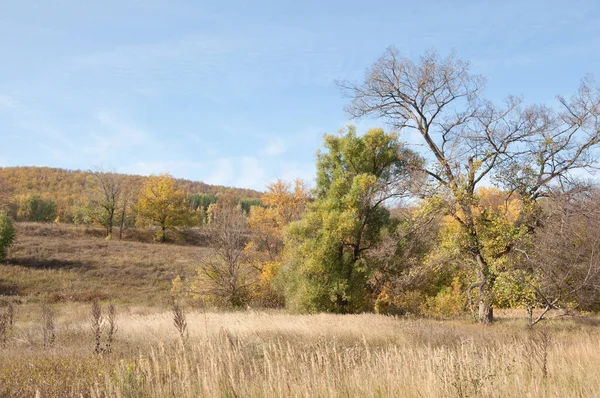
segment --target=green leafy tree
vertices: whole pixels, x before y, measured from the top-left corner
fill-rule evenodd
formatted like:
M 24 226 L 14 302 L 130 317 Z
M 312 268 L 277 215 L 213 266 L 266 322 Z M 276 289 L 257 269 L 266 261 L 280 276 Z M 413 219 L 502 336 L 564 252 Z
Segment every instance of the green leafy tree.
M 20 218 L 31 222 L 53 222 L 57 217 L 57 206 L 55 200 L 44 198 L 36 195 L 33 196 L 22 198 L 18 213 L 17 213 Z
M 0 261 L 4 261 L 6 258 L 8 249 L 13 243 L 15 239 L 16 234 L 13 221 L 10 217 L 3 213 L 0 213 Z
M 408 193 L 411 166 L 418 158 L 399 142 L 396 134 L 385 133 L 382 129 L 372 129 L 362 136 L 356 134 L 355 128 L 351 126 L 339 135 L 326 135 L 324 139 L 325 152 L 317 153 L 317 177 L 314 201 L 310 204 L 305 218 L 289 226 L 286 245 L 289 256 L 280 274 L 288 305 L 300 311 L 327 311 L 340 313 L 357 312 L 367 309 L 372 303 L 368 282 L 371 270 L 364 255 L 379 242 L 382 229 L 389 223 L 389 211 L 383 204 Z

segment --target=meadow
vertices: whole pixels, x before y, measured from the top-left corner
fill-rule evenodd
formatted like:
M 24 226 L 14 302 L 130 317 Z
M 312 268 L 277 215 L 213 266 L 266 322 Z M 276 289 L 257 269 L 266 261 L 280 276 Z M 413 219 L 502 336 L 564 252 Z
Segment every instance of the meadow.
M 346 315 L 321 314 L 303 315 L 277 311 L 249 310 L 224 312 L 187 305 L 177 328 L 168 301 L 170 281 L 176 273 L 192 273 L 204 248 L 188 245 L 161 245 L 145 243 L 142 235 L 127 241 L 105 241 L 96 236 L 97 230 L 57 225 L 19 224 L 19 237 L 11 252 L 9 264 L 0 265 L 1 311 L 7 312 L 9 301 L 15 311 L 13 326 L 8 325 L 0 339 L 0 397 L 277 397 L 281 396 L 324 397 L 594 397 L 600 390 L 600 318 L 589 316 L 550 319 L 531 329 L 526 326 L 525 314 L 517 310 L 497 312 L 497 321 L 492 325 L 481 325 L 468 319 L 438 320 L 370 314 Z M 104 319 L 97 351 L 91 313 L 93 300 L 100 300 Z M 117 305 L 116 334 L 108 346 L 108 302 Z

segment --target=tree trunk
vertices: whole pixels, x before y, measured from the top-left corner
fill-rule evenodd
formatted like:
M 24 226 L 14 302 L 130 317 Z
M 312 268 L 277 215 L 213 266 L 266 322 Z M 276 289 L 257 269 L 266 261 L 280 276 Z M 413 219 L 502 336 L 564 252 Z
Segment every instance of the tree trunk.
M 489 300 L 481 299 L 480 298 L 478 316 L 478 321 L 481 323 L 492 323 L 494 319 L 493 313 L 493 309 L 489 303 Z
M 162 234 L 161 232 L 160 242 L 163 243 L 166 241 L 166 226 L 164 225 L 160 228 L 162 228 Z
M 492 294 L 489 273 L 489 266 L 479 251 L 475 254 L 475 258 L 479 267 L 479 297 L 478 320 L 481 323 L 492 323 L 494 319 L 493 313 L 493 309 L 491 305 L 492 299 Z

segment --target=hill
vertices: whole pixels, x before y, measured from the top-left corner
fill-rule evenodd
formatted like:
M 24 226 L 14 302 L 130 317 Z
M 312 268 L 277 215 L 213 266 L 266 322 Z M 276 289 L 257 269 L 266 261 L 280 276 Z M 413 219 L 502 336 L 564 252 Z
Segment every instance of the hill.
M 123 303 L 153 305 L 167 303 L 172 280 L 176 275 L 188 276 L 193 275 L 199 261 L 205 254 L 206 248 L 195 245 L 158 245 L 144 242 L 141 238 L 136 241 L 105 241 L 102 229 L 62 224 L 17 223 L 17 240 L 11 249 L 9 261 L 5 264 L 0 264 L 0 297 L 5 296 L 19 297 L 26 301 L 68 302 L 89 301 L 97 298 Z M 145 241 L 152 242 L 152 233 Z
M 57 206 L 58 221 L 65 222 L 72 222 L 77 208 L 87 202 L 87 192 L 93 182 L 92 171 L 70 170 L 45 167 L 0 167 L 0 195 L 14 198 L 37 196 L 55 201 Z M 255 190 L 214 185 L 182 179 L 177 179 L 178 184 L 188 195 L 201 194 L 220 196 L 227 195 L 242 199 L 252 199 L 259 198 L 261 193 Z M 123 178 L 123 183 L 135 196 L 148 177 L 136 175 L 115 174 Z

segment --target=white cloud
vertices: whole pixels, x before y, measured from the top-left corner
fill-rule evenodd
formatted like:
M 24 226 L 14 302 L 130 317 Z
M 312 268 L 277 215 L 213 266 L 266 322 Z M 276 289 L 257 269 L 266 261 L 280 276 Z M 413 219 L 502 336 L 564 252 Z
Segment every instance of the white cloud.
M 224 185 L 232 185 L 236 175 L 234 160 L 230 158 L 219 158 L 212 162 L 206 162 L 207 166 L 205 170 L 211 172 L 204 180 L 207 184 Z
M 268 181 L 263 160 L 253 157 L 242 156 L 240 157 L 223 157 L 199 162 L 183 160 L 179 161 L 172 160 L 147 162 L 141 161 L 129 166 L 119 169 L 119 171 L 128 173 L 146 175 L 168 173 L 177 178 L 183 178 L 198 181 L 202 181 L 208 184 L 263 190 Z
M 263 189 L 266 184 L 266 174 L 264 168 L 264 162 L 254 157 L 242 157 L 236 160 L 239 162 L 238 166 L 240 169 L 240 177 L 235 181 L 233 185 L 238 187 L 249 188 Z
M 287 149 L 286 144 L 281 138 L 277 137 L 270 140 L 270 141 L 260 152 L 261 155 L 270 156 L 276 156 L 285 153 Z
M 105 111 L 101 111 L 96 114 L 95 121 L 101 126 L 95 131 L 89 134 L 93 145 L 82 147 L 82 152 L 92 156 L 96 156 L 100 158 L 105 158 L 111 155 L 115 151 L 140 147 L 146 145 L 150 142 L 150 135 L 146 132 L 139 128 L 123 121 L 116 117 L 111 112 Z

